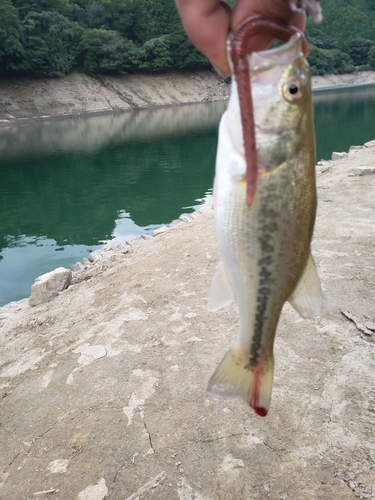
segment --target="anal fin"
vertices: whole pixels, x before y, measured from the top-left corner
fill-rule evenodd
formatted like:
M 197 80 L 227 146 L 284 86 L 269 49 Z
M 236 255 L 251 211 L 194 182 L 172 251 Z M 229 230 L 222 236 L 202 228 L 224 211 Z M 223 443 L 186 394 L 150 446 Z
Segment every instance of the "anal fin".
M 303 318 L 313 318 L 319 316 L 321 312 L 323 304 L 323 299 L 320 281 L 312 255 L 310 254 L 303 273 L 294 291 L 291 295 L 288 300 L 290 303 Z
M 273 375 L 273 358 L 265 362 L 260 362 L 255 368 L 249 367 L 249 361 L 242 349 L 238 347 L 228 352 L 210 379 L 207 390 L 211 395 L 226 398 L 238 398 L 242 399 L 254 410 L 257 415 L 264 417 L 268 414 L 271 398 Z
M 209 294 L 208 305 L 208 310 L 215 311 L 220 309 L 228 304 L 234 300 L 233 292 L 230 287 L 223 263 L 221 261 L 217 268 L 217 270 L 212 282 Z

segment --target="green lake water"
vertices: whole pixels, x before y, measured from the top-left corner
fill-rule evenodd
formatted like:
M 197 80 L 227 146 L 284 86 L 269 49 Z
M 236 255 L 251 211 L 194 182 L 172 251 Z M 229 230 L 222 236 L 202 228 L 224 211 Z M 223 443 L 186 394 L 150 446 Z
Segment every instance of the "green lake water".
M 192 211 L 205 201 L 212 191 L 217 138 L 218 121 L 227 103 L 207 103 L 192 105 L 48 122 L 0 130 L 0 305 L 29 296 L 31 285 L 36 277 L 59 266 L 68 267 L 87 256 L 89 252 L 107 244 L 114 245 L 137 237 Z M 358 145 L 375 138 L 375 86 L 318 91 L 314 93 L 317 146 L 317 159 L 329 159 L 333 151 L 347 151 L 351 145 Z

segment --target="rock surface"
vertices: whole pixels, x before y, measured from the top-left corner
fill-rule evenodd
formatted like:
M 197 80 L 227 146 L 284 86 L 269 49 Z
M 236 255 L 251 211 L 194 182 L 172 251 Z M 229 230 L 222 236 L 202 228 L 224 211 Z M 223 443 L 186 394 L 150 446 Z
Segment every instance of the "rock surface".
M 334 160 L 338 160 L 344 158 L 348 156 L 348 153 L 344 152 L 333 152 L 331 156 L 331 160 L 336 161 Z
M 29 299 L 29 306 L 36 306 L 49 301 L 56 297 L 57 295 L 68 287 L 71 281 L 72 274 L 71 270 L 61 267 L 60 267 L 52 271 L 36 278 L 31 288 L 31 295 Z
M 32 308 L 27 302 L 0 309 L 0 380 L 2 392 L 0 438 L 0 499 L 13 500 L 37 498 L 33 493 L 48 492 L 39 497 L 60 500 L 94 499 L 217 500 L 281 499 L 328 500 L 375 499 L 375 334 L 365 334 L 340 312 L 349 310 L 357 317 L 375 318 L 375 265 L 374 254 L 375 228 L 375 176 L 361 177 L 353 175 L 354 167 L 375 164 L 375 147 L 367 147 L 339 161 L 325 162 L 317 177 L 319 204 L 312 250 L 323 287 L 325 302 L 322 318 L 303 320 L 288 306 L 284 307 L 275 342 L 275 375 L 273 397 L 269 415 L 262 420 L 239 401 L 211 399 L 205 391 L 209 377 L 237 336 L 238 314 L 233 304 L 213 314 L 206 309 L 209 286 L 219 260 L 212 210 L 194 213 L 193 221 L 179 221 L 166 232 L 123 249 L 109 249 L 98 259 L 73 273 L 72 285 L 52 301 Z
M 373 166 L 363 166 L 355 168 L 355 173 L 357 176 L 370 175 L 374 175 L 375 173 L 375 167 Z

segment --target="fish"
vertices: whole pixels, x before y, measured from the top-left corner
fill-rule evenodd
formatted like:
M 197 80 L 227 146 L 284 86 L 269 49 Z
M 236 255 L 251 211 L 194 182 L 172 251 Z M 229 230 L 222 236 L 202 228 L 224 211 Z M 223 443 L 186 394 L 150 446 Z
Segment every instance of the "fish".
M 288 42 L 279 47 L 260 52 L 254 52 L 247 56 L 253 101 L 257 162 L 256 188 L 251 203 L 247 203 L 246 163 L 240 105 L 236 78 L 232 77 L 231 95 L 228 106 L 220 121 L 214 185 L 214 214 L 221 258 L 209 292 L 208 310 L 215 311 L 234 301 L 238 304 L 239 330 L 236 343 L 224 357 L 209 381 L 207 390 L 212 396 L 243 399 L 260 417 L 266 417 L 270 407 L 274 367 L 273 345 L 280 315 L 285 302 L 289 302 L 303 318 L 312 318 L 320 315 L 323 303 L 321 285 L 310 249 L 316 215 L 317 201 L 315 174 L 315 140 L 310 69 L 303 52 L 303 37 L 297 32 Z

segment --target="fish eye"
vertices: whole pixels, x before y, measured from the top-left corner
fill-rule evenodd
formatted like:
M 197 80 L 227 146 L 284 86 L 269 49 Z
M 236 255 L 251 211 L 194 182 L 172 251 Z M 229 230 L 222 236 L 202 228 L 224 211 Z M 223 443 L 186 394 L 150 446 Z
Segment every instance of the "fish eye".
M 290 94 L 293 95 L 297 94 L 299 90 L 298 85 L 294 83 L 292 83 L 291 85 L 290 83 L 289 90 Z
M 290 102 L 294 102 L 300 100 L 303 95 L 302 86 L 300 81 L 298 80 L 294 81 L 288 82 L 283 85 L 283 94 L 285 99 Z

